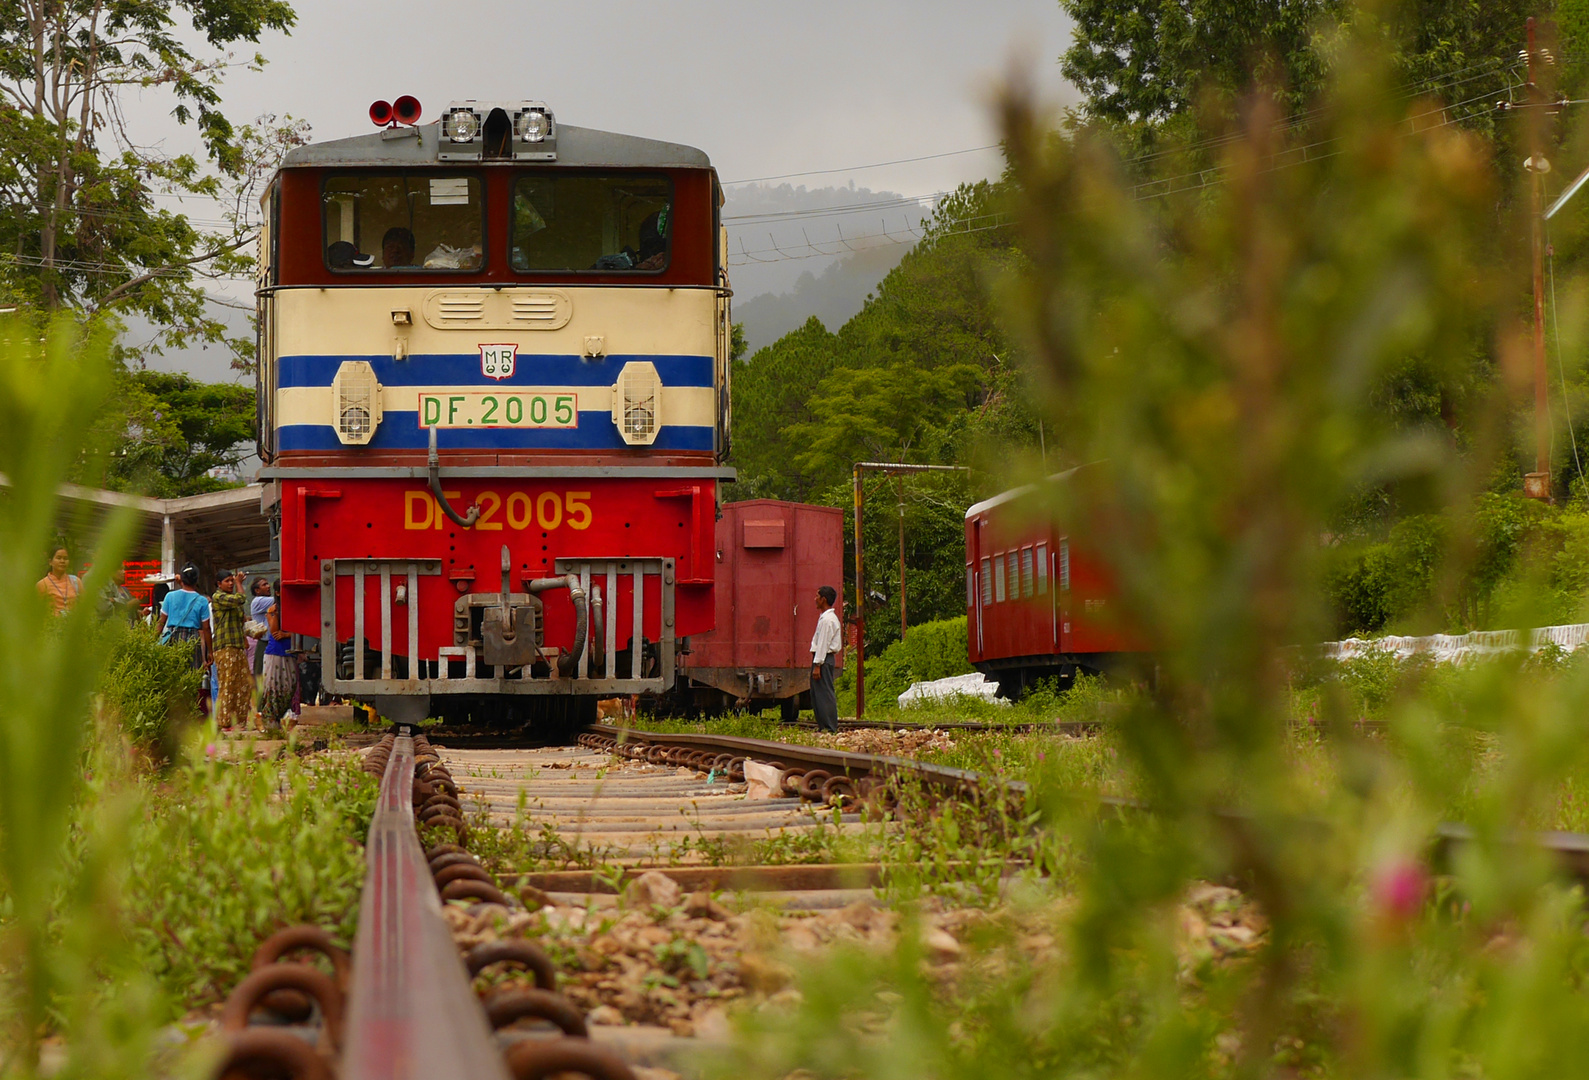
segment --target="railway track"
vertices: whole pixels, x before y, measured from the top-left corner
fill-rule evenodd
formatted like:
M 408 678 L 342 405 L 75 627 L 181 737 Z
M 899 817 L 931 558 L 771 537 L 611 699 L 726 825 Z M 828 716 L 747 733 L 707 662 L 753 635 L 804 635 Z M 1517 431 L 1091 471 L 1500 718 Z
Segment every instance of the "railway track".
M 327 1080 L 405 1080 L 442 1075 L 527 1080 L 570 1070 L 606 1080 L 636 1080 L 628 1059 L 669 1062 L 672 1051 L 595 1003 L 602 988 L 587 978 L 578 1004 L 559 993 L 556 967 L 547 952 L 519 934 L 537 908 L 576 913 L 615 907 L 621 891 L 669 913 L 668 921 L 714 942 L 719 958 L 737 955 L 742 945 L 729 913 L 711 895 L 726 890 L 790 912 L 846 912 L 845 932 L 887 927 L 869 903 L 883 867 L 815 863 L 728 865 L 723 857 L 740 841 L 797 847 L 813 834 L 871 829 L 894 797 L 893 778 L 905 774 L 965 797 L 989 783 L 974 774 L 896 759 L 753 740 L 687 735 L 648 738 L 597 725 L 576 746 L 496 750 L 435 746 L 405 729 L 365 748 L 364 769 L 381 778 L 378 802 L 366 841 L 366 878 L 351 957 L 317 927 L 290 927 L 260 945 L 251 974 L 231 994 L 220 1021 L 230 1046 L 216 1076 L 276 1075 Z M 491 875 L 468 848 L 481 824 L 519 827 L 542 837 L 570 867 Z M 758 977 L 731 960 L 722 987 L 696 978 L 708 1005 L 731 998 Z M 635 956 L 659 955 L 651 914 L 631 913 Z M 698 1009 L 657 1016 L 652 1034 L 692 1033 Z M 779 790 L 747 799 L 747 759 Z M 294 957 L 306 951 L 328 957 L 332 974 Z M 524 1019 L 552 1026 L 553 1037 L 514 1029 Z M 482 972 L 500 987 L 481 997 L 470 983 Z M 608 936 L 618 940 L 626 929 L 621 917 Z
M 887 870 L 882 865 L 744 861 L 760 845 L 797 846 L 819 831 L 879 828 L 905 778 L 941 798 L 984 799 L 1025 795 L 1024 785 L 904 759 L 722 736 L 642 733 L 597 725 L 572 746 L 498 750 L 432 745 L 423 735 L 388 735 L 365 751 L 364 768 L 380 778 L 379 798 L 366 842 L 366 879 L 351 957 L 316 927 L 290 927 L 260 945 L 252 973 L 233 991 L 220 1020 L 229 1045 L 216 1077 L 286 1076 L 311 1080 L 401 1080 L 454 1076 L 525 1080 L 571 1071 L 604 1080 L 646 1080 L 646 1067 L 677 1065 L 684 1048 L 679 1037 L 726 1029 L 720 1007 L 742 993 L 775 990 L 774 968 L 751 953 L 755 925 L 723 905 L 780 908 L 786 919 L 816 919 L 801 931 L 808 943 L 859 937 L 886 944 L 893 917 L 870 903 Z M 493 876 L 470 849 L 485 824 L 541 838 L 528 867 Z M 1589 836 L 1553 833 L 1513 838 L 1551 852 L 1568 876 L 1589 884 Z M 1437 861 L 1475 838 L 1461 826 L 1445 825 L 1434 840 Z M 307 950 L 328 957 L 331 972 L 290 958 Z M 754 800 L 746 791 L 757 777 L 773 787 Z M 1119 810 L 1151 812 L 1129 800 L 1106 800 Z

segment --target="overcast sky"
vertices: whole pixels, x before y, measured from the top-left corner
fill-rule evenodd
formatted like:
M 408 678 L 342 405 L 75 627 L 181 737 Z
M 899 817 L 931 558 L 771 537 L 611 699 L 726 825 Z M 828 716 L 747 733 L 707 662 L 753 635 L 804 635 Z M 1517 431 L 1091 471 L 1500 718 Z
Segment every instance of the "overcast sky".
M 290 36 L 268 35 L 258 46 L 270 62 L 261 73 L 234 71 L 222 89 L 227 114 L 239 122 L 270 111 L 308 120 L 317 142 L 370 131 L 368 103 L 411 93 L 424 105 L 423 122 L 435 119 L 451 99 L 544 99 L 561 122 L 691 144 L 709 153 L 724 182 L 776 176 L 810 187 L 849 184 L 922 196 L 996 174 L 1000 160 L 993 150 L 866 168 L 858 167 L 986 146 L 996 141 L 989 106 L 998 79 L 1014 63 L 1027 63 L 1042 91 L 1058 102 L 1075 100 L 1058 73 L 1057 58 L 1069 41 L 1069 24 L 1055 0 L 997 0 L 979 5 L 945 0 L 802 0 L 795 2 L 676 0 L 672 2 L 455 0 L 443 5 L 405 1 L 320 3 L 298 2 L 299 22 Z M 170 99 L 151 90 L 127 103 L 136 136 L 172 151 L 193 149 L 192 135 L 166 119 Z M 206 363 L 182 361 L 160 366 L 193 367 L 206 377 L 219 377 Z

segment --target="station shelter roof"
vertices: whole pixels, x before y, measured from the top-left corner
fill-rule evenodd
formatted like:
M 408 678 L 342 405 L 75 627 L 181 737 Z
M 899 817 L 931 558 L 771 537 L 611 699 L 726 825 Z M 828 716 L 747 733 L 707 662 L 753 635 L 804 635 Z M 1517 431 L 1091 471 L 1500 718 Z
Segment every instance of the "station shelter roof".
M 162 578 L 168 578 L 189 562 L 207 576 L 219 570 L 255 566 L 271 559 L 270 530 L 263 506 L 264 485 L 254 484 L 177 498 L 161 499 L 74 485 L 63 485 L 60 490 L 62 524 L 68 534 L 91 540 L 102 529 L 109 515 L 118 510 L 133 513 L 135 525 L 130 556 L 159 554 Z M 9 480 L 0 474 L 0 488 L 9 487 Z

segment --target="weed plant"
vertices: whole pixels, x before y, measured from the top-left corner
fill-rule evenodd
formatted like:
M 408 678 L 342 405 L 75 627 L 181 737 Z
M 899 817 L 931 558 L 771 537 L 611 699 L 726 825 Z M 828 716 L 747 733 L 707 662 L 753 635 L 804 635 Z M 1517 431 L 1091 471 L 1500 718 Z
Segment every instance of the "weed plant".
M 58 618 L 34 587 L 60 532 L 89 538 L 73 554 L 98 566 L 114 565 L 125 551 L 131 520 L 115 512 L 97 521 L 75 518 L 58 496 L 63 482 L 94 483 L 104 459 L 99 444 L 111 372 L 109 333 L 64 322 L 44 326 L 13 316 L 0 316 L 0 471 L 9 481 L 0 522 L 0 640 L 0 752 L 9 774 L 0 791 L 0 1075 L 30 1078 L 40 1074 L 39 1042 L 48 1037 L 63 1051 L 50 1066 L 54 1076 L 108 1078 L 204 1072 L 208 1052 L 174 1061 L 160 1028 L 193 1005 L 214 1001 L 237 980 L 262 936 L 292 921 L 312 920 L 347 935 L 362 877 L 359 843 L 374 801 L 363 775 L 349 768 L 211 762 L 200 737 L 192 765 L 179 764 L 183 709 L 197 692 L 182 650 L 157 647 L 147 632 L 101 622 L 92 574 L 82 601 Z M 165 756 L 178 765 L 162 774 L 148 771 L 151 758 Z
M 908 926 L 894 952 L 809 961 L 792 1008 L 751 1011 L 714 1075 L 890 1077 L 1548 1077 L 1572 1071 L 1589 1046 L 1589 943 L 1581 891 L 1517 834 L 1582 797 L 1589 746 L 1589 672 L 1572 663 L 1550 678 L 1517 660 L 1432 672 L 1361 668 L 1309 687 L 1313 722 L 1298 736 L 1294 649 L 1333 636 L 1325 544 L 1332 523 L 1368 489 L 1451 523 L 1427 580 L 1430 615 L 1492 569 L 1494 553 L 1465 507 L 1509 464 L 1514 392 L 1527 386 L 1529 349 L 1518 321 L 1528 276 L 1509 258 L 1527 223 L 1503 218 L 1485 143 L 1455 126 L 1408 119 L 1443 115 L 1390 85 L 1377 5 L 1352 12 L 1331 47 L 1332 85 L 1295 138 L 1259 93 L 1217 145 L 1219 182 L 1191 196 L 1142 201 L 1100 133 L 1076 126 L 1062 139 L 1018 87 L 1002 113 L 1023 266 L 1003 282 L 1004 312 L 1040 377 L 1053 442 L 1022 480 L 1064 463 L 1082 467 L 1047 489 L 1074 551 L 1092 552 L 1112 579 L 1111 616 L 1156 658 L 1153 684 L 1124 701 L 1113 726 L 1119 768 L 1153 812 L 1109 813 L 1041 780 L 1017 825 L 1068 838 L 1069 851 L 1043 852 L 1064 892 L 1023 881 L 1006 908 L 1025 917 L 966 935 L 959 964 L 932 967 Z M 1234 881 L 1264 918 L 1251 955 L 1216 965 L 1186 962 L 1184 901 L 1198 881 Z M 1007 831 L 996 821 L 969 835 L 958 817 L 941 847 L 996 848 Z M 1474 839 L 1435 861 L 1435 825 L 1457 811 Z M 1413 422 L 1393 404 L 1409 385 L 1440 406 L 1437 424 Z M 1510 601 L 1515 625 L 1537 624 L 1551 597 L 1528 585 Z M 1028 949 L 1017 925 L 1044 927 L 1054 950 Z M 1379 730 L 1360 730 L 1363 709 L 1379 714 Z
M 192 655 L 197 643 L 160 644 L 154 627 L 141 624 L 131 627 L 119 619 L 109 619 L 100 624 L 97 644 L 106 661 L 98 686 L 101 707 L 106 709 L 132 744 L 161 762 L 174 759 L 183 725 L 194 719 L 202 673 L 192 668 Z
M 319 924 L 351 948 L 365 868 L 362 842 L 374 811 L 378 784 L 353 763 L 313 759 L 221 761 L 208 758 L 197 745 L 193 763 L 181 765 L 160 781 L 146 784 L 142 818 L 130 833 L 125 920 L 142 966 L 156 981 L 175 1014 L 222 1000 L 247 972 L 249 961 L 261 940 L 285 926 L 301 923 Z
M 0 939 L 0 1074 L 36 1076 L 39 1040 L 47 1030 L 69 1031 L 72 1053 L 65 1066 L 68 1075 L 137 1076 L 151 1047 L 151 988 L 132 964 L 117 931 L 118 860 L 129 821 L 125 801 L 108 800 L 105 813 L 86 820 L 79 809 L 93 771 L 88 764 L 90 699 L 102 661 L 96 636 L 97 608 L 87 596 L 64 617 L 55 617 L 35 586 L 59 531 L 86 531 L 87 522 L 65 515 L 57 493 L 66 480 L 92 483 L 103 462 L 99 417 L 110 391 L 109 337 L 62 322 L 46 327 L 0 314 L 0 471 L 10 481 L 0 522 L 0 619 L 0 754 L 9 778 L 0 788 L 0 895 L 5 899 Z M 99 525 L 92 561 L 109 566 L 122 557 L 131 522 L 115 513 Z M 120 992 L 106 995 L 101 979 L 112 975 Z

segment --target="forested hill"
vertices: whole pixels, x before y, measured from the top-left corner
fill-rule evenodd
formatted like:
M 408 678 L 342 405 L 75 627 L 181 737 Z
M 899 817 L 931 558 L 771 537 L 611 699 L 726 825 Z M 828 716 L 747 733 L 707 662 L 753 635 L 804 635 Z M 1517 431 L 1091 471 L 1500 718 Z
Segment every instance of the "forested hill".
M 868 638 L 876 646 L 898 637 L 898 508 L 902 488 L 906 521 L 907 596 L 910 622 L 964 614 L 963 513 L 969 503 L 1004 484 L 1013 457 L 1039 454 L 1038 413 L 991 299 L 991 283 L 1018 261 L 1012 230 L 997 225 L 1001 185 L 986 182 L 964 187 L 940 204 L 923 240 L 887 275 L 859 312 L 833 334 L 816 317 L 733 367 L 732 462 L 741 476 L 725 497 L 791 499 L 847 508 L 852 505 L 851 468 L 859 460 L 972 465 L 970 477 L 936 475 L 867 482 L 868 590 L 878 611 L 869 619 Z

